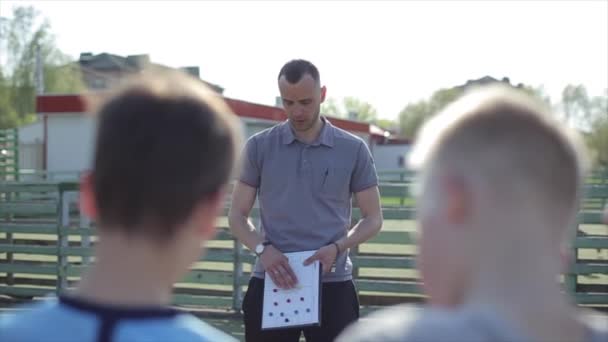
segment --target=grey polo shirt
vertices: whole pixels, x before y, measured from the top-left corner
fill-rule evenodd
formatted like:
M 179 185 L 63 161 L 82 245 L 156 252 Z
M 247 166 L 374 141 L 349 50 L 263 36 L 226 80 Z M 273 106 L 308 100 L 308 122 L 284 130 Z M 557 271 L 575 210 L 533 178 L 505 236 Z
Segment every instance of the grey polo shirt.
M 334 126 L 324 118 L 324 125 L 318 139 L 311 144 L 302 143 L 294 136 L 288 120 L 249 137 L 243 155 L 243 169 L 240 177 L 240 181 L 257 189 L 261 220 L 260 231 L 266 240 L 270 242 L 282 252 L 292 252 L 318 249 L 345 236 L 351 224 L 351 204 L 352 194 L 377 185 L 378 180 L 372 156 L 367 146 L 361 138 Z M 335 270 L 323 276 L 323 282 L 352 280 L 352 264 L 347 251 L 343 251 L 337 258 Z M 264 274 L 261 262 L 257 259 L 252 276 L 263 278 Z

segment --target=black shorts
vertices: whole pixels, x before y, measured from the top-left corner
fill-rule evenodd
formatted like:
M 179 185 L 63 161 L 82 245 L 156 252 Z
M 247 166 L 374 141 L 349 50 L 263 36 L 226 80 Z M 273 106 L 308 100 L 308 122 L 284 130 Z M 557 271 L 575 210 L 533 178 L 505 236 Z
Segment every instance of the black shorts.
M 352 280 L 341 282 L 330 282 L 322 284 L 321 294 L 322 306 L 321 310 L 322 318 L 320 327 L 315 326 L 299 328 L 290 328 L 265 331 L 261 330 L 264 284 L 264 280 L 252 277 L 243 301 L 242 307 L 244 314 L 245 336 L 246 341 L 266 341 L 297 342 L 303 332 L 307 342 L 317 342 L 332 341 L 350 324 L 359 318 L 359 302 L 355 286 Z

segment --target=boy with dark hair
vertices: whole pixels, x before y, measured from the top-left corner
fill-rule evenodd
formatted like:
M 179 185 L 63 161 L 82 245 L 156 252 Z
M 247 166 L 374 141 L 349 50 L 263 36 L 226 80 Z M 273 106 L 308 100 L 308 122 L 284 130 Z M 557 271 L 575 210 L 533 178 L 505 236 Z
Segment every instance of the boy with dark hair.
M 172 287 L 188 270 L 191 263 L 199 260 L 204 242 L 214 237 L 216 216 L 222 211 L 224 187 L 230 179 L 240 142 L 240 123 L 221 99 L 199 82 L 181 73 L 151 73 L 129 82 L 106 100 L 98 112 L 98 126 L 92 170 L 81 181 L 81 209 L 98 223 L 98 243 L 95 247 L 95 263 L 83 276 L 76 290 L 34 305 L 17 315 L 4 317 L 0 323 L 0 341 L 230 341 L 234 339 L 193 317 L 170 308 Z

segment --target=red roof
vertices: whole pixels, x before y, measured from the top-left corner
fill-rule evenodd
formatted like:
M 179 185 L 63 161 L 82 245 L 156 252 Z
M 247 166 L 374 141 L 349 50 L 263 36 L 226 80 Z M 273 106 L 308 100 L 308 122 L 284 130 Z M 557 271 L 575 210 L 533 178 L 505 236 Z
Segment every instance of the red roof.
M 86 105 L 81 96 L 74 94 L 69 95 L 39 95 L 36 99 L 36 111 L 40 114 L 79 113 L 84 113 L 86 110 Z M 279 122 L 288 119 L 283 109 L 276 107 L 249 102 L 225 97 L 224 99 L 234 113 L 241 117 L 270 120 Z M 383 136 L 383 131 L 368 123 L 329 117 L 330 121 L 336 126 L 349 131 L 363 133 Z

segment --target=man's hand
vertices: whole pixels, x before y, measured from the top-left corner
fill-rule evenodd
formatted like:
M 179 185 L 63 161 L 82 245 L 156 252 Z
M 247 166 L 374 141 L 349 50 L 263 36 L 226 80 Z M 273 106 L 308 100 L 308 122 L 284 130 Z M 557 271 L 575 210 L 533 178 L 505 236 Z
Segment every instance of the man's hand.
M 283 289 L 289 289 L 295 287 L 298 281 L 296 276 L 289 264 L 289 259 L 272 245 L 267 245 L 260 256 L 260 260 L 266 272 L 271 278 L 276 285 Z
M 313 261 L 318 260 L 321 262 L 323 269 L 323 274 L 324 274 L 330 271 L 337 257 L 338 251 L 334 243 L 326 246 L 322 247 L 310 257 L 304 261 L 304 266 L 310 265 Z

